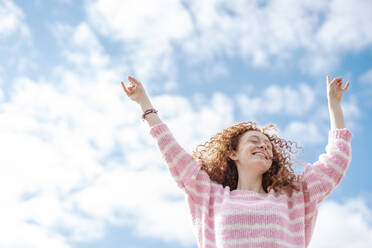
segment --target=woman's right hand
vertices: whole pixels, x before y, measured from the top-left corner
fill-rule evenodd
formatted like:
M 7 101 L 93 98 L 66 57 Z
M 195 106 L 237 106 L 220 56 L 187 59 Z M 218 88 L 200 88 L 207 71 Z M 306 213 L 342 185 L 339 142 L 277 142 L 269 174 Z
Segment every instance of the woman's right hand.
M 125 92 L 130 99 L 138 103 L 140 103 L 144 101 L 147 97 L 147 95 L 141 83 L 134 78 L 130 76 L 128 76 L 128 80 L 131 81 L 127 89 L 123 82 L 121 82 L 122 85 Z

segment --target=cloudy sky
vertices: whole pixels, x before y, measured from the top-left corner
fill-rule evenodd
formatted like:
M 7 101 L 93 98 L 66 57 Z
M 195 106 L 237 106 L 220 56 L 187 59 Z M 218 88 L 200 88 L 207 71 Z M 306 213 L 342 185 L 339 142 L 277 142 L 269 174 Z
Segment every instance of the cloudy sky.
M 0 0 L 0 248 L 63 248 L 172 247 L 195 248 L 196 244 L 183 194 L 172 179 L 146 123 L 141 121 L 141 108 L 124 94 L 120 81 L 128 82 L 126 77 L 130 74 L 142 82 L 161 118 L 167 124 L 180 144 L 189 152 L 220 130 L 241 121 L 253 120 L 261 124 L 276 123 L 280 136 L 297 142 L 306 149 L 297 160 L 314 163 L 325 150 L 329 125 L 326 91 L 326 74 L 352 82 L 342 102 L 347 127 L 353 132 L 353 159 L 342 182 L 320 206 L 318 219 L 310 247 L 325 248 L 348 247 L 365 248 L 372 243 L 372 168 L 370 158 L 371 151 L 372 93 L 372 1 L 366 0 L 279 0 L 275 1 L 169 0 L 146 1 L 142 0 L 107 0 L 85 1 L 59 0 L 41 1 Z M 296 164 L 295 171 L 300 174 L 303 167 Z

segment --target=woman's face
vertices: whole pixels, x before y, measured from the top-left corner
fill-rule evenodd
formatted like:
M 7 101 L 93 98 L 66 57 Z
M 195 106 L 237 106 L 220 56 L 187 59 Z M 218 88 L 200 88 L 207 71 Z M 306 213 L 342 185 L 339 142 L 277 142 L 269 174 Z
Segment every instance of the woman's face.
M 240 138 L 238 144 L 237 150 L 231 158 L 233 159 L 238 166 L 248 166 L 254 168 L 256 168 L 259 172 L 263 173 L 267 171 L 270 167 L 272 163 L 273 155 L 273 148 L 271 143 L 267 136 L 262 133 L 258 131 L 246 131 Z

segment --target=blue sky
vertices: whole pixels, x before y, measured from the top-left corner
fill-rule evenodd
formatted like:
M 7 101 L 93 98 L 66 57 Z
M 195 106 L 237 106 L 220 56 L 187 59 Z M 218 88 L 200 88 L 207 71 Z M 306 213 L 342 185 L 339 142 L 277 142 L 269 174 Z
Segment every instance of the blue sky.
M 141 121 L 141 108 L 125 96 L 120 84 L 129 74 L 142 82 L 161 119 L 166 122 L 179 143 L 189 152 L 220 130 L 239 121 L 253 120 L 261 124 L 276 123 L 280 136 L 297 142 L 306 149 L 297 159 L 313 164 L 325 150 L 329 125 L 326 92 L 326 75 L 343 78 L 351 84 L 342 101 L 346 124 L 353 134 L 352 145 L 353 154 L 352 161 L 342 182 L 320 206 L 316 227 L 310 247 L 367 247 L 372 241 L 372 191 L 370 157 L 371 150 L 372 92 L 372 34 L 369 27 L 372 20 L 372 2 L 360 0 L 302 1 L 225 1 L 115 0 L 78 1 L 64 0 L 42 1 L 20 1 L 0 0 L 0 172 L 1 207 L 0 212 L 0 247 L 110 248 L 115 247 L 197 247 L 183 195 L 172 179 L 146 123 Z M 296 163 L 295 170 L 299 174 L 303 168 Z

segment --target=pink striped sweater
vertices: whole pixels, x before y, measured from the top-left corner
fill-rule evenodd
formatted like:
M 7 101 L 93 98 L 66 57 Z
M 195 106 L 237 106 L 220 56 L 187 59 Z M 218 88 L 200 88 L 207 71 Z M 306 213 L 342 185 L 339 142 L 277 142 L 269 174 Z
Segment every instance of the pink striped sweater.
M 210 179 L 208 175 L 201 167 L 201 163 L 196 160 L 179 145 L 165 123 L 160 123 L 150 128 L 150 133 L 155 139 L 172 176 L 179 187 L 183 190 L 191 217 L 195 236 L 199 247 L 238 248 L 236 247 L 261 248 L 308 247 L 316 220 L 318 204 L 324 200 L 340 182 L 343 177 L 351 159 L 351 143 L 352 133 L 346 128 L 342 129 L 330 130 L 325 154 L 320 155 L 318 161 L 313 164 L 307 164 L 301 175 L 301 191 L 293 193 L 291 197 L 278 193 L 273 190 L 264 194 L 246 190 L 231 190 L 228 186 L 224 187 Z

